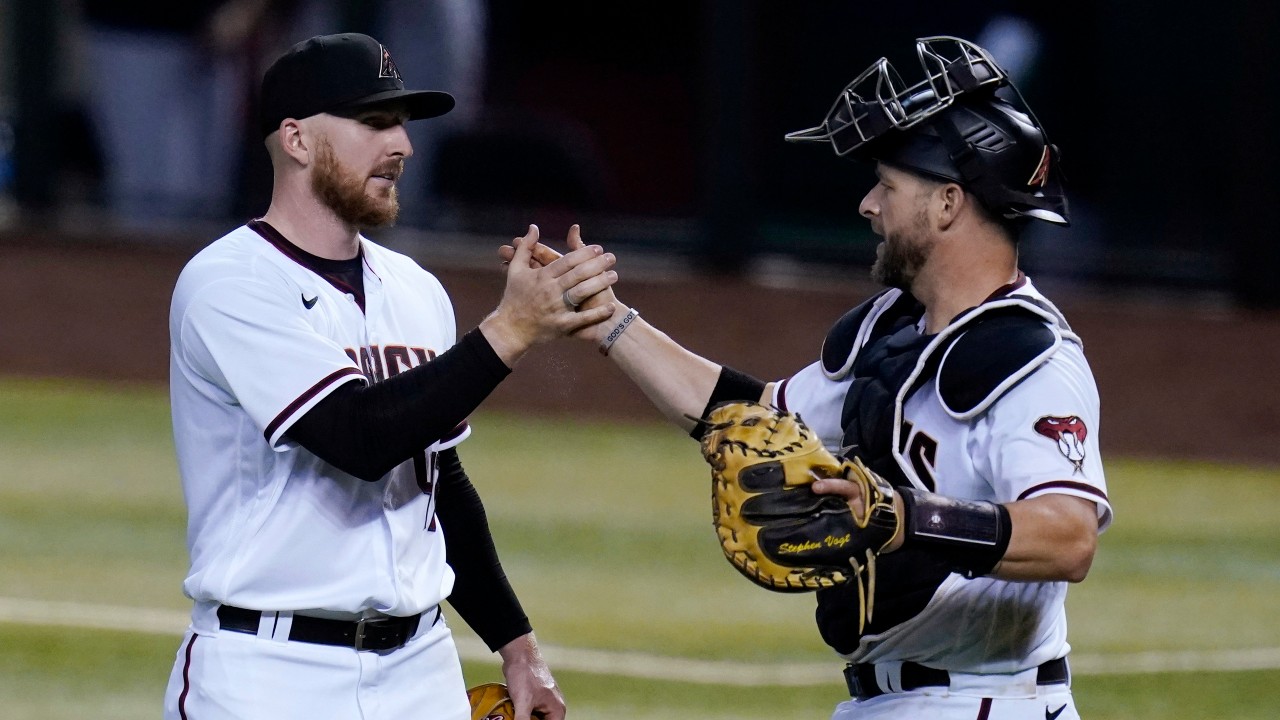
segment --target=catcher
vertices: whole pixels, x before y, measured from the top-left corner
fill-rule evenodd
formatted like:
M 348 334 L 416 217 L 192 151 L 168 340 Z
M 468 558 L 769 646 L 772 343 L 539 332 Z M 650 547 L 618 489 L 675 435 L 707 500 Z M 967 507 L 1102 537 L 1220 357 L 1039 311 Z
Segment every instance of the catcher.
M 700 440 L 714 477 L 717 533 L 727 558 L 748 578 L 774 590 L 817 592 L 816 620 L 823 639 L 848 662 L 844 673 L 850 699 L 836 707 L 832 720 L 895 718 L 1072 720 L 1078 717 L 1070 688 L 1065 600 L 1068 584 L 1083 581 L 1095 556 L 1097 537 L 1112 519 L 1098 447 L 1099 398 L 1081 343 L 1061 313 L 1018 268 L 1019 233 L 1031 221 L 1065 225 L 1069 219 L 1056 148 L 989 52 L 960 38 L 934 37 L 917 40 L 920 79 L 912 85 L 883 57 L 841 91 L 820 126 L 787 135 L 789 141 L 830 144 L 838 156 L 874 164 L 878 181 L 864 197 L 858 210 L 882 238 L 871 274 L 888 287 L 851 310 L 829 330 L 817 361 L 786 379 L 765 382 L 687 351 L 606 290 L 582 303 L 583 310 L 611 302 L 617 310 L 610 320 L 580 333 L 636 382 L 664 415 Z M 549 263 L 557 254 L 543 247 L 534 258 Z M 748 299 L 725 313 L 749 310 Z M 575 227 L 569 247 L 582 246 Z

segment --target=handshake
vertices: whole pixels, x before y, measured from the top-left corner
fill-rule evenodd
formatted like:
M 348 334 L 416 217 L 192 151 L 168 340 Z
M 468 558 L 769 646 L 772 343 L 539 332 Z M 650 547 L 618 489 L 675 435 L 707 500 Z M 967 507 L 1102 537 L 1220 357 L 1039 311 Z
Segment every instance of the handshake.
M 619 303 L 612 288 L 618 277 L 613 268 L 617 258 L 597 245 L 584 245 L 579 228 L 575 223 L 566 236 L 567 252 L 562 254 L 540 242 L 539 228 L 531 224 L 527 233 L 499 249 L 499 255 L 508 267 L 506 285 L 499 306 L 480 323 L 480 330 L 509 368 L 532 346 L 561 336 L 572 336 L 596 343 L 602 354 L 608 354 L 609 349 L 638 315 L 637 311 Z

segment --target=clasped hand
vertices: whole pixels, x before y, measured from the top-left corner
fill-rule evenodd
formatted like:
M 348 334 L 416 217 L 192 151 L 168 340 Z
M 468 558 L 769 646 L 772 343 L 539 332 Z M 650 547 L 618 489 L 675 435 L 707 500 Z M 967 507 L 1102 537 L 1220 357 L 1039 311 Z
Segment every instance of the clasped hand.
M 613 324 L 605 322 L 624 309 L 618 302 L 612 287 L 617 278 L 617 273 L 610 270 L 605 273 L 608 281 L 601 283 L 583 281 L 565 291 L 558 300 L 562 308 L 568 309 L 577 316 L 577 324 L 568 334 L 597 343 Z M 586 252 L 599 252 L 599 258 L 609 258 L 607 267 L 612 268 L 615 258 L 611 253 L 606 253 L 597 245 L 585 245 L 582 239 L 580 226 L 574 223 L 568 231 L 565 242 L 570 252 L 563 254 L 538 241 L 536 226 L 532 226 L 533 243 L 529 243 L 530 234 L 515 239 L 511 245 L 499 247 L 499 257 L 509 265 L 509 275 L 517 265 L 533 269 L 550 270 L 562 262 Z
M 613 315 L 614 305 L 602 298 L 618 278 L 612 268 L 617 259 L 597 245 L 586 245 L 582 242 L 578 225 L 573 225 L 566 240 L 571 250 L 562 255 L 539 242 L 540 234 L 537 225 L 530 225 L 526 235 L 514 239 L 512 245 L 504 247 L 503 257 L 508 263 L 506 286 L 500 304 L 481 324 L 481 330 L 500 357 L 510 366 L 533 345 L 603 323 Z

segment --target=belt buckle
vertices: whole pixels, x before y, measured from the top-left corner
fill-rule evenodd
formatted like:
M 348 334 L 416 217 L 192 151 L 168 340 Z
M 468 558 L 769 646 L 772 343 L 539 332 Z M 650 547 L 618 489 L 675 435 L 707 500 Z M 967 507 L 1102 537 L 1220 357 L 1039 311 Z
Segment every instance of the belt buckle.
M 361 652 L 364 648 L 363 645 L 366 635 L 365 625 L 367 618 L 361 617 L 356 623 L 354 645 L 354 649 Z

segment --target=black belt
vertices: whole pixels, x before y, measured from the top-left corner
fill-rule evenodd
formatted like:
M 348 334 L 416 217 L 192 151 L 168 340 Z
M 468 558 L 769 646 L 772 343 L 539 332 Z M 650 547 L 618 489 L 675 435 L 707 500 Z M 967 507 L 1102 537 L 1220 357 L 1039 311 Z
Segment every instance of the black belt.
M 358 650 L 389 650 L 401 648 L 417 631 L 423 614 L 404 617 L 379 617 L 354 621 L 338 620 L 299 615 L 293 616 L 288 639 L 293 641 L 349 647 Z M 258 634 L 262 612 L 220 604 L 217 613 L 222 630 L 253 634 Z M 428 612 L 433 614 L 431 625 L 440 618 L 440 609 L 439 605 Z
M 867 699 L 895 691 L 882 688 L 877 680 L 875 664 L 850 664 L 843 670 L 851 697 L 861 700 Z M 908 691 L 924 687 L 945 687 L 950 685 L 950 674 L 945 670 L 933 668 L 907 661 L 901 664 L 901 691 Z M 1046 662 L 1037 668 L 1037 685 L 1050 685 L 1068 683 L 1070 675 L 1066 657 Z

